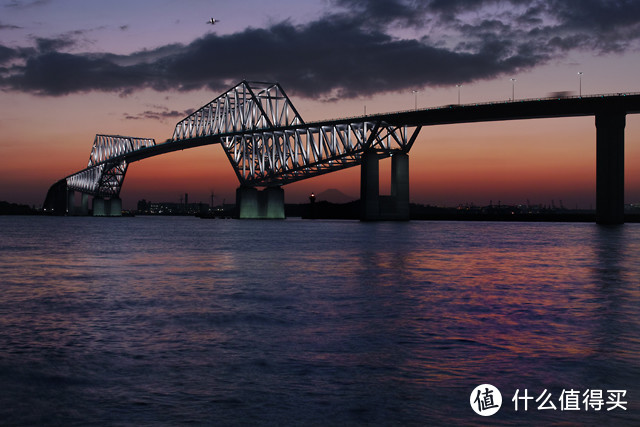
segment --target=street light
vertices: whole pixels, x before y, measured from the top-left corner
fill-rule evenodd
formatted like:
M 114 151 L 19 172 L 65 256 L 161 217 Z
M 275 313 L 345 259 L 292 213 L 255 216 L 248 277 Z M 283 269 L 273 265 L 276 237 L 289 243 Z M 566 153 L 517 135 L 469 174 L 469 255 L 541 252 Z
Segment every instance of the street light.
M 411 91 L 414 93 L 414 99 L 415 97 L 414 104 L 414 109 L 417 110 L 417 95 L 418 91 L 416 90 Z
M 460 105 L 460 93 L 462 85 L 461 84 L 457 84 L 456 86 L 458 89 L 458 105 Z
M 577 75 L 578 73 L 579 83 L 579 95 L 581 98 L 582 92 L 581 87 L 581 83 L 583 72 L 578 72 Z
M 514 101 L 515 99 L 515 83 L 516 79 L 515 78 L 511 78 L 512 86 L 512 99 L 510 100 Z

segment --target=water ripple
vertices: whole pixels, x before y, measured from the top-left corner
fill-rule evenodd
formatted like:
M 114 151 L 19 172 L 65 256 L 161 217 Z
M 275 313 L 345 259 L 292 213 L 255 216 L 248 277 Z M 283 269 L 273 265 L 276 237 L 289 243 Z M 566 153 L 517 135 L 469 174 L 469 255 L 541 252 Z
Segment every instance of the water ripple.
M 469 392 L 486 381 L 499 387 L 505 396 L 504 409 L 490 421 L 497 425 L 546 424 L 636 424 L 640 422 L 640 322 L 637 315 L 640 304 L 640 227 L 632 224 L 609 229 L 589 224 L 411 223 L 363 223 L 347 221 L 205 221 L 192 218 L 0 218 L 3 241 L 0 253 L 0 420 L 9 425 L 211 425 L 408 425 L 481 423 L 469 406 Z M 515 413 L 510 399 L 517 388 L 532 391 L 575 389 L 627 389 L 628 411 Z

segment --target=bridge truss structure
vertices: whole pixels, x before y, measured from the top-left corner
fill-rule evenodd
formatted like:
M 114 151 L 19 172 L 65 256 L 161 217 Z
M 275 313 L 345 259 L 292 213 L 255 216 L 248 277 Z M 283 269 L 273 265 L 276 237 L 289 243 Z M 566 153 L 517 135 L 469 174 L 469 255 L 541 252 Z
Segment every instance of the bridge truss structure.
M 118 197 L 130 162 L 155 155 L 197 146 L 220 143 L 224 150 L 242 186 L 255 187 L 279 186 L 361 164 L 364 151 L 376 151 L 381 158 L 390 156 L 395 151 L 408 152 L 417 136 L 421 126 L 392 125 L 382 120 L 363 117 L 325 122 L 305 123 L 280 85 L 276 83 L 243 81 L 177 123 L 172 138 L 161 144 L 156 144 L 155 139 L 96 134 L 87 167 L 65 178 L 68 189 L 103 198 Z
M 118 197 L 129 163 L 125 155 L 156 145 L 155 140 L 150 138 L 139 138 L 115 135 L 103 135 L 99 134 L 95 137 L 87 168 L 66 178 L 66 184 L 68 189 L 99 197 Z
M 374 150 L 384 157 L 395 151 L 408 152 L 416 138 L 421 127 L 393 126 L 381 120 L 369 120 L 362 118 L 329 122 L 305 123 L 279 84 L 243 81 L 176 124 L 172 142 L 215 137 L 219 139 L 241 184 L 254 187 L 283 185 L 315 176 L 360 164 L 363 151 Z

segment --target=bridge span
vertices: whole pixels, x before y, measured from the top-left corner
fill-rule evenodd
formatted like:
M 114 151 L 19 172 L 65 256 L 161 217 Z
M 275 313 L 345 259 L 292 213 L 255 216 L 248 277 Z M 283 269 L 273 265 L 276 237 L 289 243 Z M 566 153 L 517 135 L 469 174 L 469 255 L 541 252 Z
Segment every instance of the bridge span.
M 640 113 L 640 94 L 634 93 L 520 100 L 490 103 L 455 105 L 305 123 L 279 84 L 243 81 L 177 123 L 172 137 L 159 145 L 153 139 L 106 135 L 96 135 L 87 167 L 55 183 L 48 192 L 43 208 L 61 214 L 88 213 L 88 196 L 93 196 L 93 215 L 119 215 L 121 210 L 120 193 L 128 165 L 149 157 L 205 145 L 221 144 L 239 180 L 236 201 L 240 218 L 284 218 L 284 185 L 323 174 L 354 166 L 361 166 L 361 220 L 409 220 L 409 153 L 422 127 L 435 125 L 561 117 L 595 116 L 596 130 L 596 222 L 604 224 L 615 224 L 624 222 L 624 132 L 627 114 Z M 392 157 L 391 196 L 379 196 L 379 159 Z M 76 191 L 83 194 L 80 208 L 73 205 Z

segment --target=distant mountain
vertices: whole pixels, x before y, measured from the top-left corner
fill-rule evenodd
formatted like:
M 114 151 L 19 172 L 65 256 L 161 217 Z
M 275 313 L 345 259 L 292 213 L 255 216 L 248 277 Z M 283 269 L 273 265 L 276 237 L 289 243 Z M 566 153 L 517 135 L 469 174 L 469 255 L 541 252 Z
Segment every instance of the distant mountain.
M 328 189 L 316 195 L 316 201 L 325 201 L 338 204 L 347 203 L 358 199 L 357 197 L 353 197 L 346 194 L 337 189 Z

